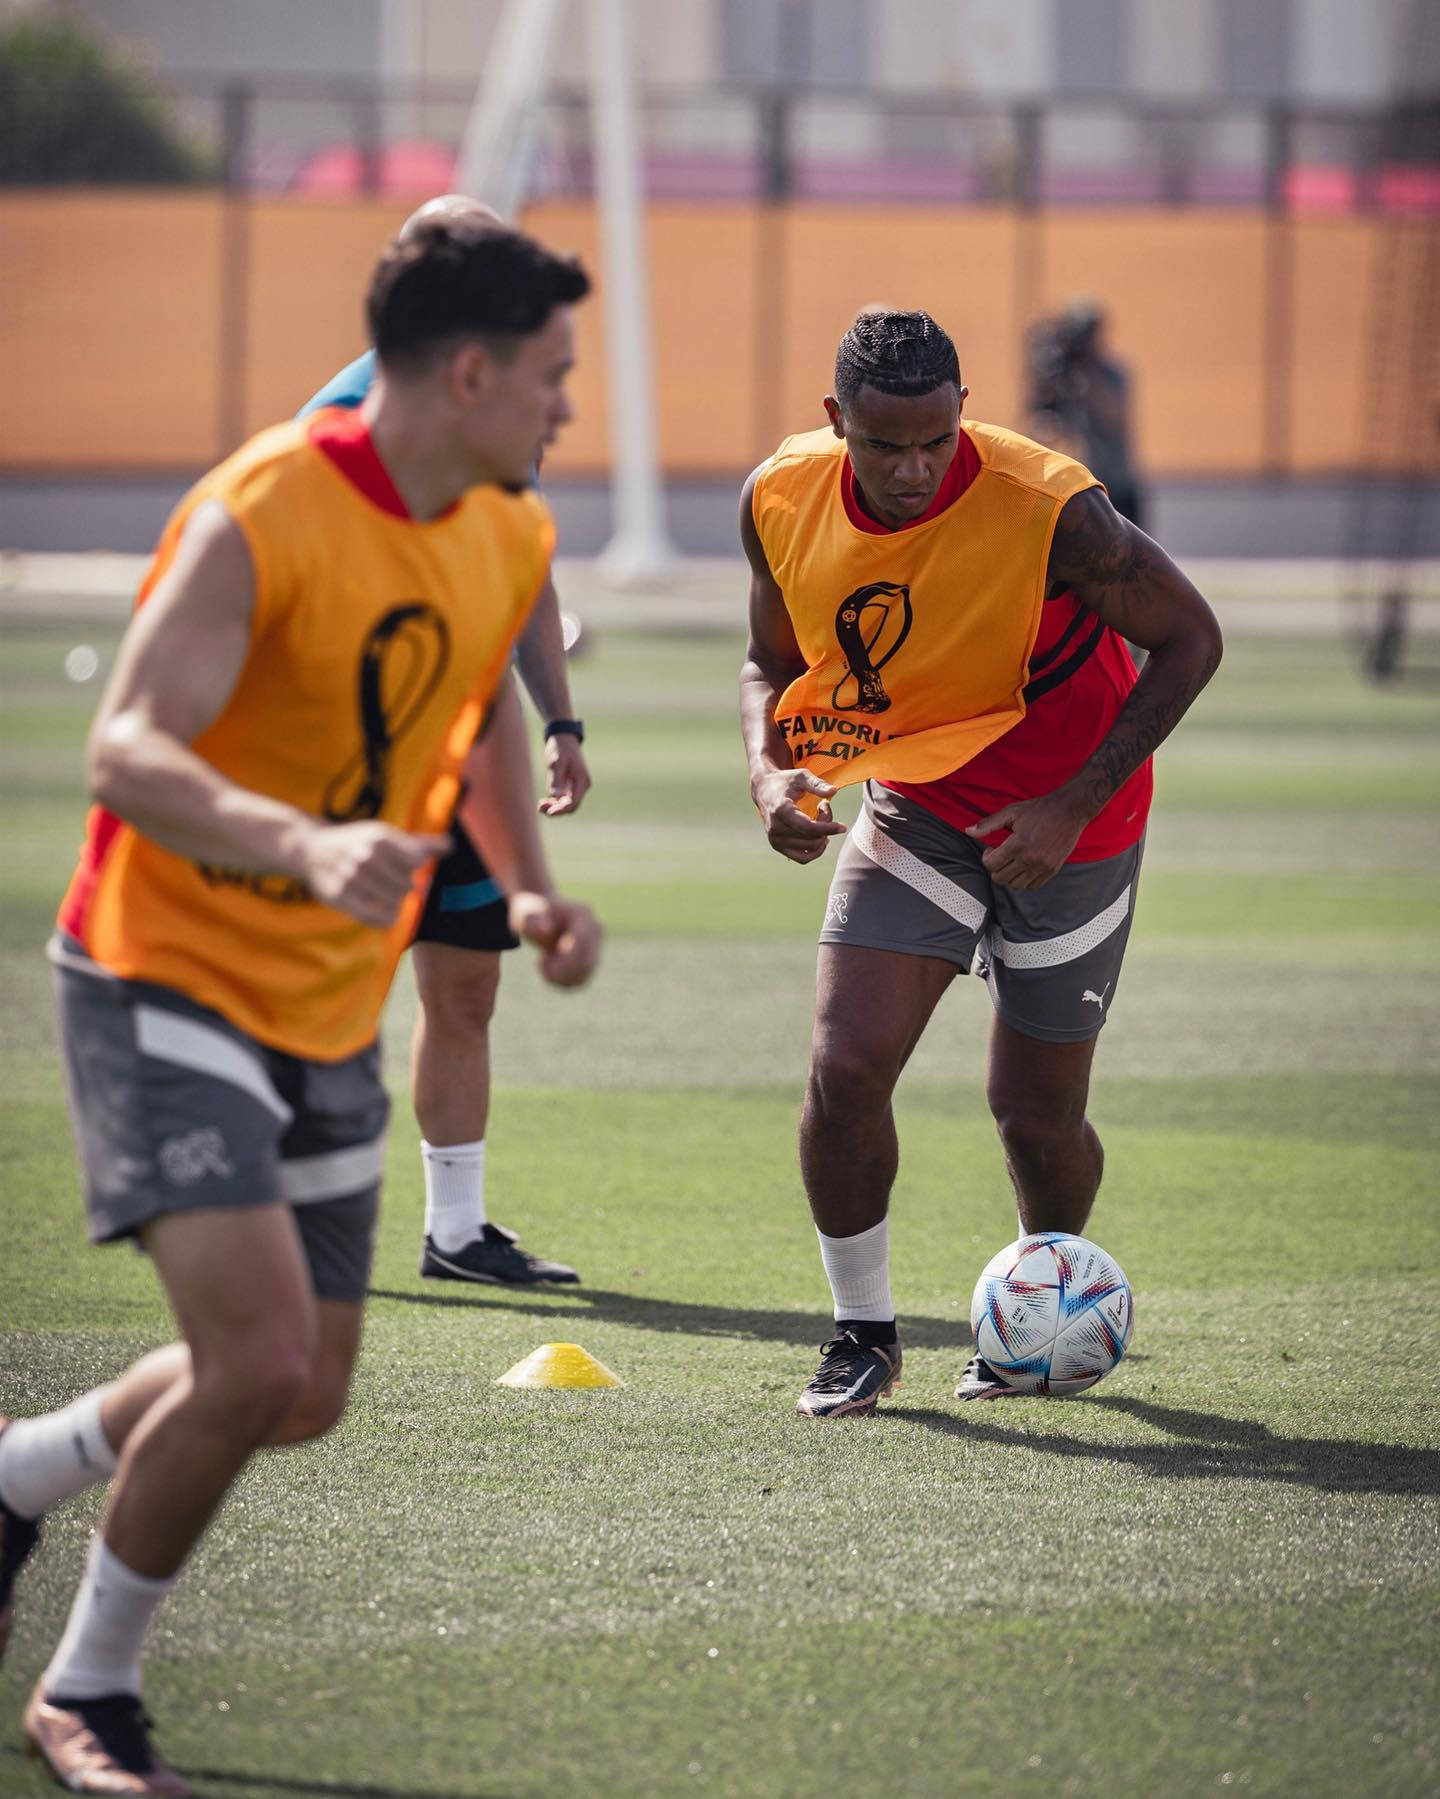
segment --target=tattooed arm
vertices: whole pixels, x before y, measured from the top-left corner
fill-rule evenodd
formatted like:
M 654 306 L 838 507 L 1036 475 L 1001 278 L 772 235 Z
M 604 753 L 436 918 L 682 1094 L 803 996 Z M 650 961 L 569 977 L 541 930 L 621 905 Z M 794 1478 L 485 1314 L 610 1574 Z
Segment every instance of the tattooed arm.
M 1223 653 L 1219 626 L 1210 607 L 1158 544 L 1116 513 L 1101 489 L 1092 488 L 1072 497 L 1063 508 L 1053 538 L 1047 573 L 1050 582 L 1069 587 L 1081 604 L 1149 655 L 1145 666 L 1106 736 L 1072 779 L 1048 795 L 1013 804 L 971 827 L 968 834 L 979 838 L 1008 827 L 1013 834 L 983 857 L 993 879 L 1016 888 L 1034 888 L 1049 880 L 1065 862 L 1085 826 L 1169 734 L 1213 674 Z

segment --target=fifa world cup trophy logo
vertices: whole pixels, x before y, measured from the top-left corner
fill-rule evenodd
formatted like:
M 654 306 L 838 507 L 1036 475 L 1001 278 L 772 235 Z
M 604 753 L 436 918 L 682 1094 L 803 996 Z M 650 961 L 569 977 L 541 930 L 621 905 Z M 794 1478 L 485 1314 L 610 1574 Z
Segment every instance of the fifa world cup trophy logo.
M 834 688 L 831 703 L 837 709 L 875 714 L 886 711 L 892 703 L 878 673 L 895 655 L 906 640 L 914 620 L 908 585 L 880 582 L 859 587 L 841 603 L 836 616 L 836 639 L 849 669 Z
M 362 746 L 331 782 L 323 800 L 324 817 L 337 823 L 379 818 L 388 792 L 391 753 L 395 744 L 416 723 L 443 676 L 450 656 L 450 631 L 444 618 L 433 606 L 417 601 L 395 607 L 378 620 L 363 646 L 358 673 L 357 696 Z

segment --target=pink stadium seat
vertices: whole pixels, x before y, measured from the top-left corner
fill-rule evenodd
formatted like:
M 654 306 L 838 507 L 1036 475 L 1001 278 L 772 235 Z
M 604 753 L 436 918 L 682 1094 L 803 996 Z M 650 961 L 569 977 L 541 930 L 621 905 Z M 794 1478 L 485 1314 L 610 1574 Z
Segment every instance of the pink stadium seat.
M 454 177 L 455 150 L 445 144 L 424 140 L 389 143 L 378 152 L 378 191 L 389 196 L 422 195 L 447 191 Z M 363 190 L 365 170 L 361 151 L 354 144 L 336 143 L 314 152 L 294 176 L 291 190 L 309 194 L 352 195 Z

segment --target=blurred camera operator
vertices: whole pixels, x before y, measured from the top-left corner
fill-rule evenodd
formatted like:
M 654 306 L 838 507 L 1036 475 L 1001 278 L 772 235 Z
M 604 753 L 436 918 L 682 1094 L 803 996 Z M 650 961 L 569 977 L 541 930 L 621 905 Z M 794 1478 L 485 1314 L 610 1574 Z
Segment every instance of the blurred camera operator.
M 1073 300 L 1058 317 L 1041 321 L 1030 332 L 1027 343 L 1030 434 L 1084 463 L 1105 486 L 1116 511 L 1143 529 L 1143 496 L 1132 453 L 1129 407 L 1130 379 L 1126 368 L 1110 354 L 1104 340 L 1105 316 L 1095 300 Z

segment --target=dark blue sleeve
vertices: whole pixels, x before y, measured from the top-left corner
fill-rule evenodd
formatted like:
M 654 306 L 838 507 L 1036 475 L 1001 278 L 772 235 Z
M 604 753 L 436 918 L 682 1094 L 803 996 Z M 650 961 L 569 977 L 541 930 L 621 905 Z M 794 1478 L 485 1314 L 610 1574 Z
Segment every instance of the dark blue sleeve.
M 375 351 L 367 351 L 340 371 L 301 408 L 296 416 L 303 417 L 323 408 L 339 406 L 353 408 L 360 405 L 373 382 L 376 366 Z

